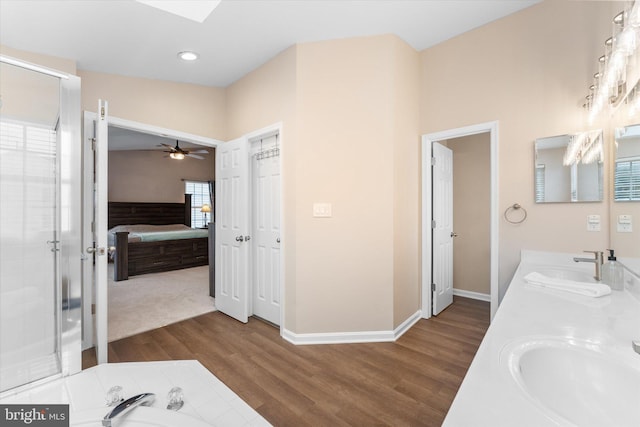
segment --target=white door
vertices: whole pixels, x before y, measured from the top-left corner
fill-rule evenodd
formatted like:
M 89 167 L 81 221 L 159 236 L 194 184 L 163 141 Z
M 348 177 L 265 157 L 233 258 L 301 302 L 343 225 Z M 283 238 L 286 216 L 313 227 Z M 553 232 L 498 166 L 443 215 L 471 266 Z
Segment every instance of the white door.
M 108 245 L 107 231 L 108 197 L 107 193 L 108 187 L 108 102 L 100 100 L 98 107 L 98 115 L 95 126 L 95 141 L 94 145 L 95 167 L 94 206 L 94 247 L 88 247 L 87 251 L 95 256 L 94 281 L 96 295 L 95 299 L 96 307 L 96 356 L 99 364 L 107 362 L 107 355 L 108 337 L 107 333 L 108 319 L 108 281 L 107 277 Z
M 432 183 L 433 212 L 432 217 L 434 222 L 433 233 L 432 287 L 433 293 L 433 315 L 437 315 L 453 302 L 453 185 L 453 166 L 452 151 L 438 143 L 433 143 L 432 153 L 434 161 L 432 169 L 433 178 Z
M 248 283 L 249 249 L 250 245 L 247 239 L 249 235 L 249 173 L 248 142 L 246 138 L 241 138 L 219 145 L 216 149 L 216 233 L 215 262 L 216 267 L 215 276 L 215 304 L 218 310 L 244 323 L 248 322 L 249 300 Z
M 253 314 L 262 318 L 276 325 L 280 325 L 280 311 L 281 305 L 280 284 L 280 155 L 259 159 L 255 154 L 252 158 L 252 253 Z

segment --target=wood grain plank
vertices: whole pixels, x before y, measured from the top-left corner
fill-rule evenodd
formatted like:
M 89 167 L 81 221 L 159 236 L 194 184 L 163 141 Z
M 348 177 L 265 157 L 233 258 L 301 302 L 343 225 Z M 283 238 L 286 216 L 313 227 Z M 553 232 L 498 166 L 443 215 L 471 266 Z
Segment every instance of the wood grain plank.
M 196 359 L 275 426 L 436 426 L 441 424 L 489 324 L 489 303 L 454 296 L 454 303 L 437 317 L 421 320 L 394 343 L 380 343 L 294 346 L 280 337 L 278 329 L 252 317 L 246 325 L 238 322 L 219 312 L 210 313 L 117 341 L 109 344 L 109 362 Z M 89 350 L 83 353 L 84 368 L 95 365 L 95 355 Z

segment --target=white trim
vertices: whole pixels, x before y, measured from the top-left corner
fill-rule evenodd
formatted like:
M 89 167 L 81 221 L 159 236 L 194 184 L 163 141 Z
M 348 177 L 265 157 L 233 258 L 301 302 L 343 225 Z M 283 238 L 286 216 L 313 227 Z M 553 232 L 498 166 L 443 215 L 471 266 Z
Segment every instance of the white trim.
M 81 145 L 82 155 L 82 173 L 83 177 L 82 184 L 82 228 L 83 244 L 82 248 L 86 248 L 93 245 L 93 235 L 92 230 L 94 197 L 93 196 L 93 176 L 94 172 L 93 157 L 93 152 L 90 147 L 90 141 L 94 136 L 94 123 L 97 119 L 97 114 L 89 111 L 83 111 L 82 141 Z M 82 273 L 82 299 L 83 303 L 82 308 L 83 327 L 82 342 L 82 351 L 95 346 L 95 342 L 94 317 L 91 308 L 94 303 L 93 276 L 93 257 L 86 256 L 83 250 Z
M 481 293 L 477 292 L 458 289 L 453 288 L 453 294 L 457 296 L 488 302 L 492 301 L 491 300 L 491 295 L 489 294 Z
M 108 117 L 108 124 L 115 127 L 151 134 L 158 136 L 167 137 L 174 139 L 178 139 L 181 141 L 198 144 L 204 146 L 215 147 L 224 141 L 171 129 L 114 117 Z
M 337 344 L 358 343 L 387 342 L 394 342 L 399 338 L 417 322 L 422 318 L 422 312 L 419 310 L 407 319 L 393 331 L 372 331 L 350 332 L 322 333 L 315 333 L 297 334 L 281 327 L 281 334 L 284 339 L 295 345 Z
M 35 64 L 24 61 L 14 58 L 2 55 L 0 55 L 0 62 L 6 63 L 11 65 L 16 66 L 47 75 L 56 77 L 62 79 L 69 79 L 71 75 L 67 73 L 65 73 L 45 67 Z
M 432 313 L 431 276 L 431 247 L 432 233 L 431 222 L 432 218 L 431 203 L 431 148 L 433 142 L 462 137 L 481 133 L 490 132 L 491 184 L 491 200 L 490 205 L 491 227 L 491 246 L 490 289 L 491 319 L 492 321 L 498 308 L 499 288 L 498 276 L 499 270 L 499 222 L 498 199 L 498 121 L 493 121 L 429 134 L 422 135 L 422 210 L 421 214 L 422 226 L 421 246 L 422 250 L 421 268 L 422 276 L 422 313 L 424 318 L 430 318 Z
M 416 323 L 422 318 L 422 314 L 421 310 L 417 310 L 413 315 L 408 318 L 393 331 L 394 336 L 394 340 L 396 340 L 402 336 L 406 332 Z
M 152 125 L 119 118 L 111 116 L 107 116 L 107 121 L 108 125 L 145 133 L 167 137 L 179 139 L 183 141 L 216 148 L 215 147 L 224 142 L 219 140 Z M 87 289 L 93 289 L 92 284 L 84 282 L 85 275 L 83 278 L 83 288 L 85 292 L 83 296 L 84 310 L 88 310 L 88 312 L 83 312 L 83 318 L 91 317 L 90 308 L 93 301 L 93 295 L 86 293 Z M 93 164 L 89 166 L 86 162 L 92 161 L 93 155 L 83 158 L 83 172 L 85 180 L 90 178 L 93 173 Z M 88 111 L 84 111 L 84 120 L 86 125 L 88 121 L 96 121 L 98 117 L 97 113 Z M 83 224 L 84 231 L 89 233 L 91 219 L 89 219 L 92 215 L 83 216 L 83 221 L 89 221 L 89 224 Z M 97 340 L 92 339 L 90 342 L 85 334 L 83 341 L 84 345 L 98 345 Z M 90 333 L 94 337 L 95 332 L 93 327 Z M 85 143 L 89 135 L 84 135 Z M 84 197 L 90 196 L 90 193 L 85 193 Z M 84 131 L 87 126 L 83 126 Z M 90 197 L 91 205 L 93 202 Z M 84 208 L 89 209 L 88 205 Z
M 280 250 L 280 296 L 281 300 L 280 309 L 280 335 L 287 340 L 286 335 L 291 333 L 285 329 L 285 303 L 286 297 L 285 290 L 286 274 L 285 276 L 286 266 L 285 262 L 286 236 L 285 225 L 286 223 L 284 215 L 285 211 L 285 202 L 286 198 L 284 188 L 286 176 L 283 165 L 285 160 L 284 139 L 282 122 L 278 122 L 243 135 L 250 144 L 249 154 L 251 155 L 251 143 L 257 141 L 261 138 L 267 138 L 278 134 L 278 144 L 280 151 L 280 211 L 281 215 L 280 222 L 281 237 Z M 251 288 L 251 300 L 252 302 L 253 294 L 253 288 Z M 250 316 L 253 312 L 252 306 L 250 306 Z

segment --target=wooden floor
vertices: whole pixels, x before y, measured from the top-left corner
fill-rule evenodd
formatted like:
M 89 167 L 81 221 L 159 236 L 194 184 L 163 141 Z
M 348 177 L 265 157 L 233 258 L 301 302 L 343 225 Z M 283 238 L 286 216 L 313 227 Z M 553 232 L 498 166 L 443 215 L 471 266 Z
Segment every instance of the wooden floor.
M 242 324 L 217 311 L 117 341 L 109 344 L 109 362 L 197 359 L 274 426 L 437 426 L 441 424 L 489 324 L 489 303 L 456 297 L 453 304 L 439 315 L 428 320 L 422 319 L 394 343 L 318 345 L 295 346 L 281 338 L 277 329 L 259 320 L 251 319 L 248 324 Z M 83 355 L 83 368 L 95 365 L 94 351 L 88 350 Z

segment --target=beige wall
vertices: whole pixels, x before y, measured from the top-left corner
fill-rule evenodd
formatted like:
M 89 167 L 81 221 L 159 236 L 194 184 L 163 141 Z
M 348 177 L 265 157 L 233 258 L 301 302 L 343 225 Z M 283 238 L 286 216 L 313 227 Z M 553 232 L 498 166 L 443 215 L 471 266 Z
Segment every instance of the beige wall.
M 82 110 L 96 112 L 98 99 L 108 100 L 109 112 L 110 116 L 216 139 L 226 140 L 225 90 L 220 88 L 131 77 L 80 70 L 78 74 L 82 80 Z
M 283 121 L 283 157 L 286 288 L 285 328 L 296 333 L 391 330 L 419 309 L 419 221 L 419 154 L 418 113 L 419 55 L 394 35 L 301 44 L 289 49 L 227 89 L 228 136 L 233 138 L 278 121 Z M 312 211 L 313 202 L 332 203 L 332 218 L 313 218 Z
M 454 239 L 453 252 L 453 283 L 454 289 L 467 291 L 490 295 L 490 200 L 491 190 L 490 171 L 490 136 L 488 132 L 464 137 L 449 139 L 447 145 L 453 152 L 453 230 L 459 235 Z
M 394 183 L 393 193 L 394 213 L 393 248 L 394 278 L 393 309 L 394 319 L 393 328 L 397 327 L 420 308 L 420 238 L 421 234 L 420 221 L 420 137 L 418 132 L 419 126 L 419 95 L 420 71 L 419 53 L 396 37 L 393 42 L 395 59 L 394 93 L 392 142 L 394 157 Z
M 586 233 L 586 216 L 599 213 L 605 225 L 609 220 L 609 203 L 535 205 L 533 201 L 534 155 L 533 142 L 536 138 L 585 130 L 584 115 L 578 106 L 587 91 L 617 6 L 610 2 L 555 2 L 547 1 L 447 41 L 418 54 L 394 36 L 379 36 L 301 44 L 290 48 L 226 89 L 221 89 L 81 71 L 84 109 L 93 111 L 98 98 L 108 99 L 112 116 L 224 140 L 235 138 L 276 122 L 283 122 L 283 154 L 286 304 L 285 328 L 297 333 L 390 330 L 419 308 L 420 164 L 418 135 L 495 120 L 499 120 L 499 207 L 500 281 L 502 294 L 518 262 L 521 248 L 575 252 L 608 247 L 609 231 Z M 520 203 L 530 212 L 526 223 L 511 225 L 502 220 L 502 211 L 513 203 Z M 327 219 L 312 218 L 311 209 L 314 202 L 332 202 L 334 217 Z M 636 232 L 611 241 L 639 253 Z M 605 139 L 611 137 L 607 122 L 599 124 L 605 128 Z M 613 206 L 613 212 L 632 206 Z M 610 179 L 604 197 L 609 200 Z
M 62 72 L 75 75 L 76 73 L 76 65 L 75 61 L 63 58 L 55 57 L 47 55 L 30 52 L 14 49 L 4 45 L 0 44 L 0 54 L 6 56 L 10 57 L 41 66 L 47 67 Z
M 495 120 L 499 120 L 499 165 L 498 204 L 499 214 L 514 203 L 520 203 L 529 213 L 527 221 L 518 225 L 507 224 L 500 215 L 499 244 L 500 282 L 502 295 L 518 263 L 521 249 L 578 252 L 605 248 L 610 240 L 606 229 L 598 233 L 586 231 L 586 219 L 588 214 L 600 214 L 604 224 L 608 223 L 608 203 L 534 205 L 534 157 L 533 142 L 536 138 L 585 130 L 585 115 L 579 106 L 587 92 L 597 65 L 597 58 L 603 53 L 603 42 L 611 31 L 610 19 L 615 15 L 609 2 L 543 2 L 542 3 L 450 40 L 422 52 L 421 132 L 428 133 Z
M 211 155 L 205 156 L 205 160 L 187 158 L 183 160 L 174 160 L 165 158 L 165 153 L 161 151 L 110 151 L 108 173 L 109 178 L 108 201 L 143 202 L 171 202 L 180 203 L 184 201 L 185 185 L 183 179 L 197 181 L 215 181 L 215 157 Z
M 389 37 L 371 37 L 303 44 L 298 46 L 298 115 L 296 216 L 297 220 L 297 271 L 295 283 L 297 290 L 297 333 L 342 331 L 391 330 L 393 318 L 393 131 L 392 110 L 394 95 L 393 39 Z M 311 214 L 314 201 L 332 203 L 333 218 L 313 218 Z
M 58 78 L 32 71 L 28 71 L 3 63 L 0 72 L 0 92 L 2 99 L 2 116 L 15 120 L 22 120 L 54 128 L 58 119 L 60 98 L 60 84 Z M 34 64 L 73 75 L 76 71 L 75 62 L 59 58 L 13 49 L 0 44 L 0 54 Z M 29 88 L 30 92 L 25 92 L 25 88 Z
M 297 144 L 296 121 L 296 69 L 297 47 L 293 46 L 281 53 L 258 69 L 250 73 L 228 87 L 226 91 L 227 107 L 227 120 L 228 140 L 234 139 L 246 134 L 276 123 L 282 122 L 282 134 L 281 169 L 283 184 L 282 204 L 283 240 L 285 273 L 285 325 L 291 330 L 295 330 L 297 309 L 296 286 L 296 256 L 297 252 L 296 239 L 296 230 L 297 220 L 295 216 L 297 179 L 296 174 Z

